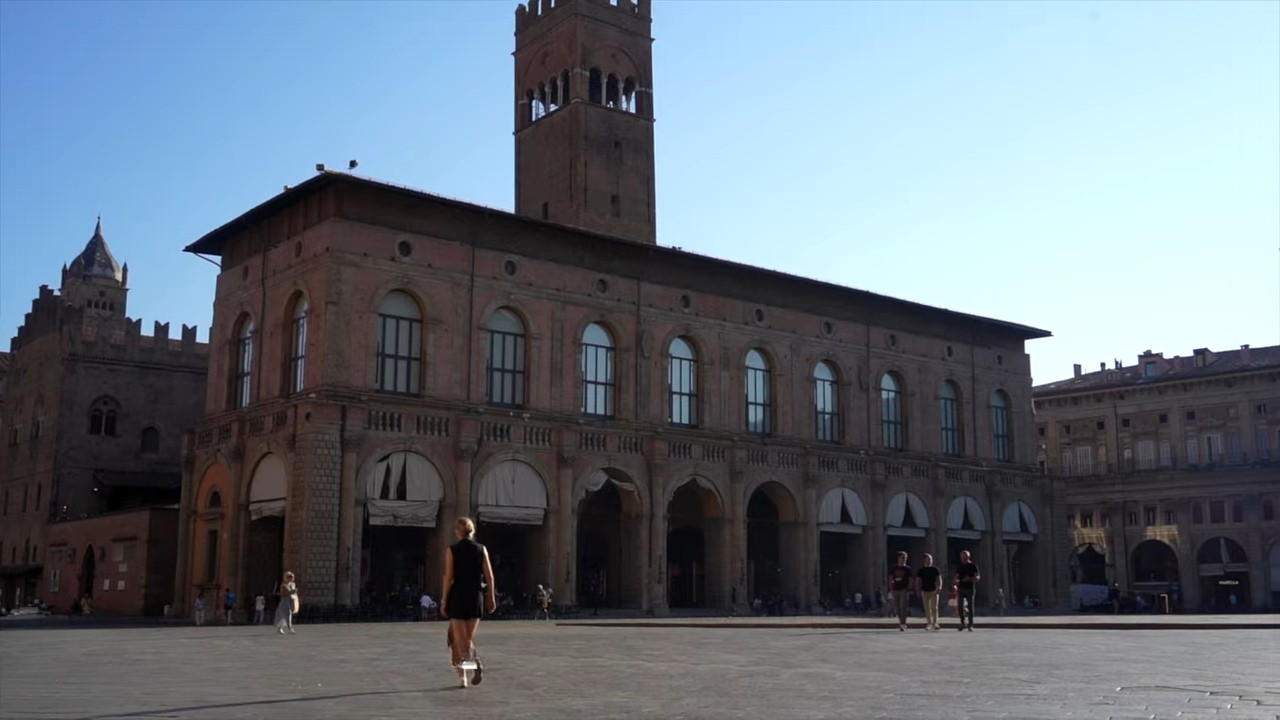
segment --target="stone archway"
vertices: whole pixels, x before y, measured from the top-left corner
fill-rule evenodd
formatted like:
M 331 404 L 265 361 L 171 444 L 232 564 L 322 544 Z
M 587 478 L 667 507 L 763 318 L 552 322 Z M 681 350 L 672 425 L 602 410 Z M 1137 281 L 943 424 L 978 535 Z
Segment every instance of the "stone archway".
M 746 507 L 747 543 L 747 591 L 749 599 L 761 598 L 767 606 L 772 599 L 780 612 L 783 602 L 797 607 L 803 596 L 802 582 L 804 575 L 803 571 L 797 507 L 793 496 L 785 486 L 775 481 L 768 481 L 757 487 L 748 499 Z
M 908 565 L 919 566 L 921 556 L 930 550 L 926 540 L 926 536 L 930 523 L 927 505 L 913 492 L 901 492 L 896 494 L 889 500 L 886 510 L 886 539 L 884 564 L 874 576 L 878 587 L 884 582 L 890 567 L 895 566 L 898 552 L 906 552 L 908 556 Z
M 1109 585 L 1107 578 L 1107 559 L 1106 550 L 1093 543 L 1085 543 L 1075 548 L 1070 558 L 1070 580 L 1073 585 L 1086 585 L 1105 586 Z
M 644 550 L 639 544 L 643 519 L 639 490 L 626 474 L 614 468 L 606 468 L 589 473 L 574 500 L 577 504 L 576 563 L 576 601 L 581 607 L 640 608 L 643 600 Z
M 672 494 L 667 506 L 666 571 L 668 608 L 704 608 L 725 606 L 729 600 L 722 595 L 727 568 L 723 566 L 725 542 L 724 506 L 714 487 L 704 479 L 695 477 L 680 485 Z
M 516 607 L 530 607 L 538 584 L 554 586 L 554 578 L 549 577 L 550 533 L 546 527 L 547 489 L 541 474 L 530 464 L 520 460 L 504 460 L 489 468 L 473 486 L 473 499 L 478 525 L 478 536 L 488 549 L 499 594 L 509 596 Z
M 244 551 L 244 584 L 240 592 L 246 603 L 260 593 L 269 599 L 276 596 L 278 584 L 283 574 L 287 475 L 283 459 L 278 454 L 269 454 L 262 457 L 255 468 L 250 483 L 248 509 L 248 536 Z
M 1039 526 L 1037 518 L 1030 505 L 1026 501 L 1018 500 L 1010 503 L 1005 507 L 1002 518 L 1002 537 L 1004 542 L 1005 564 L 1009 587 L 1008 599 L 1010 603 L 1024 602 L 1028 597 L 1039 599 L 1041 566 L 1038 554 Z
M 1201 604 L 1203 609 L 1219 612 L 1248 611 L 1251 606 L 1249 560 L 1246 552 L 1241 544 L 1230 538 L 1219 536 L 1205 541 L 1198 549 L 1196 555 L 1201 592 Z
M 410 451 L 396 451 L 384 455 L 365 471 L 360 483 L 364 501 L 362 524 L 360 569 L 362 601 L 395 612 L 414 613 L 417 599 L 426 588 L 434 586 L 438 575 L 436 559 L 443 556 L 443 548 L 436 546 L 437 534 L 431 531 L 437 526 L 439 510 L 444 491 L 443 481 L 434 464 L 423 455 Z
M 865 506 L 856 492 L 849 488 L 833 488 L 824 496 L 818 509 L 820 596 L 833 607 L 840 607 L 859 593 L 866 595 L 872 591 L 859 585 L 866 579 L 857 574 L 857 558 L 865 558 L 863 533 L 868 522 Z
M 954 574 L 954 569 L 959 567 L 961 552 L 969 552 L 972 558 L 983 557 L 979 550 L 989 530 L 986 517 L 978 501 L 970 496 L 957 496 L 951 501 L 946 515 L 947 531 L 945 568 Z M 949 588 L 951 583 L 947 582 L 945 587 Z M 916 562 L 921 562 L 917 557 Z

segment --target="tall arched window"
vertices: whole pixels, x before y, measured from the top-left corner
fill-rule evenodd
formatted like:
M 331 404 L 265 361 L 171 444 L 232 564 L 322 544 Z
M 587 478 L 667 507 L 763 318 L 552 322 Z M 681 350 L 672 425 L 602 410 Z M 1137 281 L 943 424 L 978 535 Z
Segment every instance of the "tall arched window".
M 588 98 L 590 102 L 597 104 L 602 104 L 603 100 L 603 77 L 600 69 L 594 67 L 589 70 L 588 77 Z
M 254 348 L 254 334 L 255 328 L 252 319 L 246 317 L 242 322 L 237 336 L 233 404 L 235 408 L 245 408 L 251 403 L 252 375 Z
M 835 369 L 830 363 L 824 361 L 817 364 L 814 371 L 815 393 L 815 415 L 816 439 L 820 442 L 838 442 L 840 437 L 837 380 Z
M 305 387 L 306 354 L 307 348 L 309 303 L 305 297 L 301 296 L 295 301 L 291 319 L 289 375 L 289 393 L 300 393 Z
M 1000 461 L 1008 461 L 1012 459 L 1011 452 L 1009 412 L 1009 402 L 1007 394 L 1001 390 L 997 390 L 992 393 L 991 400 L 993 451 L 995 458 Z
M 753 348 L 746 354 L 745 365 L 746 431 L 753 434 L 765 435 L 771 432 L 771 376 L 769 366 L 764 354 Z
M 697 359 L 696 352 L 691 344 L 682 338 L 675 338 L 669 346 L 669 359 L 668 380 L 670 401 L 669 408 L 669 421 L 673 426 L 696 427 L 698 398 L 697 381 Z
M 902 409 L 901 385 L 898 379 L 891 373 L 885 373 L 882 377 L 880 385 L 881 407 L 882 446 L 888 449 L 901 450 L 905 447 L 904 419 Z
M 615 387 L 614 364 L 614 343 L 608 331 L 599 324 L 592 323 L 583 331 L 582 342 L 583 414 L 591 416 L 612 417 L 614 413 L 614 395 Z
M 525 344 L 525 329 L 522 320 L 510 309 L 502 308 L 495 311 L 488 320 L 487 379 L 486 397 L 489 404 L 497 406 L 519 408 L 524 406 L 526 377 L 525 364 L 526 355 Z
M 413 298 L 401 291 L 394 291 L 387 294 L 379 304 L 377 316 L 376 387 L 381 392 L 405 394 L 416 394 L 420 392 L 422 340 L 422 323 L 420 309 Z
M 959 393 L 957 386 L 953 381 L 947 380 L 941 384 L 939 399 L 939 416 L 941 432 L 941 450 L 944 455 L 955 456 L 961 455 L 963 450 L 963 444 L 960 426 Z

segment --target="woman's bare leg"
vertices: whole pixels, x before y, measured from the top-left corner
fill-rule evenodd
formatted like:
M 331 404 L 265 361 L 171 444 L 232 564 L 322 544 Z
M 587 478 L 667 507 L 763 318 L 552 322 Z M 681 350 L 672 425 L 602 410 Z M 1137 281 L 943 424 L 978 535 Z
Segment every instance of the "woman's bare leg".
M 452 641 L 450 649 L 452 665 L 456 668 L 464 657 L 464 648 L 468 647 L 465 643 L 467 642 L 465 635 L 465 621 L 451 619 L 449 622 L 450 634 Z
M 468 658 L 474 655 L 474 639 L 479 621 L 478 617 L 460 621 L 460 624 L 464 635 L 463 641 L 460 647 L 465 649 Z

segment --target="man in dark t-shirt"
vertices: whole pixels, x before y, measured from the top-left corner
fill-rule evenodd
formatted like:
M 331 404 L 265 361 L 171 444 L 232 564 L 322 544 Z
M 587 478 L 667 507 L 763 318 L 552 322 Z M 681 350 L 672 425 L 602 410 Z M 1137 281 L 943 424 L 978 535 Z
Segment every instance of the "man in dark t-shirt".
M 926 624 L 925 630 L 939 630 L 938 619 L 938 597 L 940 588 L 941 576 L 940 570 L 933 565 L 933 558 L 931 554 L 924 554 L 923 559 L 923 566 L 917 572 L 917 580 L 918 588 L 921 594 Z
M 901 631 L 905 632 L 909 598 L 913 579 L 912 569 L 906 564 L 908 557 L 907 552 L 899 552 L 897 556 L 897 564 L 891 568 L 888 577 L 888 583 L 897 611 Z
M 955 580 L 958 586 L 957 607 L 960 619 L 960 625 L 958 630 L 964 631 L 967 617 L 969 631 L 973 630 L 973 616 L 976 591 L 976 584 L 981 578 L 978 566 L 972 560 L 969 551 L 963 551 L 960 556 L 960 564 L 955 574 Z

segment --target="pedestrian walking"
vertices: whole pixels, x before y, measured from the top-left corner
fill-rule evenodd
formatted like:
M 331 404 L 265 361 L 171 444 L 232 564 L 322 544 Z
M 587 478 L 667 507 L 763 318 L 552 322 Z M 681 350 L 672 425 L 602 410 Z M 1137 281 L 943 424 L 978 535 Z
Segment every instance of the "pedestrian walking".
M 263 623 L 265 618 L 265 609 L 266 603 L 265 596 L 259 592 L 255 598 L 254 605 L 255 612 L 254 617 L 254 623 L 255 625 Z
M 550 621 L 550 609 L 552 596 L 552 592 L 549 586 L 538 584 L 535 598 L 538 606 L 533 617 L 534 620 L 538 619 L 540 613 L 544 615 L 546 620 Z
M 912 569 L 907 565 L 908 555 L 904 550 L 897 555 L 897 565 L 890 569 L 888 576 L 888 583 L 897 611 L 901 631 L 905 631 L 908 612 L 910 593 L 913 583 Z
M 279 602 L 276 609 L 274 619 L 275 626 L 279 634 L 295 634 L 293 623 L 293 615 L 299 611 L 299 601 L 297 587 L 295 581 L 295 575 L 291 572 L 285 572 L 279 587 Z
M 207 604 L 203 592 L 200 592 L 197 597 L 194 604 L 195 624 L 201 627 L 204 623 Z
M 232 624 L 233 616 L 237 601 L 236 593 L 229 588 L 225 590 L 224 603 L 224 612 L 226 625 Z
M 440 609 L 441 615 L 450 619 L 450 650 L 452 667 L 456 670 L 462 687 L 468 687 L 467 671 L 460 666 L 465 659 L 477 663 L 471 683 L 478 684 L 482 681 L 483 667 L 479 660 L 474 640 L 479 621 L 485 610 L 492 614 L 496 609 L 496 590 L 494 577 L 487 549 L 475 540 L 475 523 L 470 518 L 462 517 L 455 522 L 455 534 L 459 541 L 447 549 L 443 585 L 444 590 Z
M 421 615 L 421 620 L 426 621 L 435 619 L 437 608 L 437 604 L 433 598 L 428 593 L 424 592 L 421 596 L 419 600 Z
M 925 630 L 939 630 L 938 617 L 938 605 L 940 589 L 941 575 L 940 570 L 934 566 L 934 560 L 932 554 L 925 554 L 922 559 L 923 565 L 917 572 L 917 582 L 922 601 L 925 619 Z
M 976 596 L 976 584 L 981 578 L 978 566 L 972 562 L 971 555 L 968 551 L 962 551 L 960 557 L 960 564 L 955 574 L 955 581 L 958 587 L 958 594 L 957 601 L 960 623 L 958 630 L 965 630 L 966 617 L 968 624 L 968 630 L 972 632 L 975 600 Z

